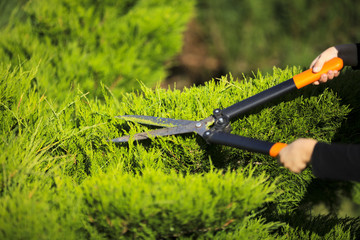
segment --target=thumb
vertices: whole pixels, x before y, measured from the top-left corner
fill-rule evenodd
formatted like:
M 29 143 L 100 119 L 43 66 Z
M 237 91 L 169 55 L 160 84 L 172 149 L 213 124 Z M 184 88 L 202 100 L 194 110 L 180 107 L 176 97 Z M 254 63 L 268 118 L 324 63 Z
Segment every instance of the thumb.
M 315 73 L 319 72 L 322 68 L 325 62 L 321 57 L 315 62 L 313 69 L 312 69 L 314 73 Z

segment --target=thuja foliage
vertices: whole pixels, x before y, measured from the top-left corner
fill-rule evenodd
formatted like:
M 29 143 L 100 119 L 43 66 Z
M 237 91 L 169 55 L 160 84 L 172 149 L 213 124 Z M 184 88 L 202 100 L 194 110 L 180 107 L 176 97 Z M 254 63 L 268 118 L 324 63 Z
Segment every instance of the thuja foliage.
M 252 211 L 266 202 L 274 200 L 275 184 L 266 183 L 264 176 L 252 177 L 252 170 L 249 175 L 242 172 L 230 172 L 224 173 L 211 171 L 203 175 L 198 174 L 182 176 L 173 171 L 167 174 L 157 170 L 145 170 L 140 174 L 121 174 L 117 169 L 115 172 L 111 171 L 83 183 L 86 212 L 93 227 L 111 239 L 121 236 L 128 237 L 154 238 L 163 237 L 178 237 L 184 235 L 197 235 L 201 232 L 215 232 L 223 229 L 232 228 L 233 223 L 242 223 L 244 218 Z
M 259 72 L 252 78 L 241 82 L 234 80 L 230 75 L 217 81 L 212 80 L 203 86 L 180 90 L 151 89 L 142 85 L 139 91 L 115 96 L 106 86 L 102 85 L 103 101 L 89 97 L 87 93 L 79 91 L 73 99 L 60 103 L 55 101 L 42 90 L 41 82 L 37 80 L 43 63 L 34 68 L 0 65 L 0 152 L 0 239 L 42 238 L 61 239 L 94 239 L 135 238 L 158 239 L 162 238 L 273 239 L 306 239 L 310 237 L 332 237 L 342 239 L 354 237 L 359 229 L 357 221 L 332 218 L 310 219 L 304 215 L 299 215 L 297 208 L 313 178 L 310 169 L 297 176 L 278 165 L 276 159 L 227 147 L 206 144 L 202 139 L 193 134 L 165 137 L 138 143 L 131 141 L 127 144 L 116 144 L 106 141 L 111 138 L 147 130 L 147 126 L 130 123 L 115 118 L 116 115 L 138 114 L 194 120 L 205 118 L 211 114 L 214 108 L 223 108 L 277 84 L 300 72 L 301 68 L 274 69 L 273 74 L 264 76 Z M 311 137 L 330 143 L 334 138 L 352 107 L 340 101 L 335 85 L 334 89 L 310 87 L 266 105 L 233 122 L 233 133 L 270 141 L 290 142 L 299 137 Z M 335 81 L 349 81 L 358 76 L 355 72 L 348 71 Z
M 116 94 L 136 88 L 138 78 L 151 87 L 166 77 L 166 63 L 170 64 L 168 60 L 180 51 L 182 44 L 182 33 L 193 12 L 194 1 L 123 0 L 119 1 L 99 1 L 95 0 L 79 1 L 66 0 L 46 1 L 42 0 L 24 1 L 19 0 L 9 20 L 1 18 L 3 27 L 0 31 L 0 61 L 17 65 L 19 62 L 30 68 L 42 63 L 42 67 L 38 72 L 36 82 L 41 82 L 40 87 L 42 91 L 46 91 L 47 95 L 62 101 L 69 95 L 65 94 L 57 94 L 61 91 L 71 93 L 76 92 L 79 84 L 84 91 L 90 91 L 92 95 L 101 96 L 100 82 L 104 83 Z M 14 2 L 9 2 L 1 9 L 9 11 L 9 6 L 13 6 Z

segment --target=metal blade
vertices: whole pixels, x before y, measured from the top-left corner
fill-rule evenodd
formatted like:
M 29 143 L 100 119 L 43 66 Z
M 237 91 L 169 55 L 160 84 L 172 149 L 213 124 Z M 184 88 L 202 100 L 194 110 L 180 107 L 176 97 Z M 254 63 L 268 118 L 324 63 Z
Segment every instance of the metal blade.
M 143 124 L 156 126 L 169 127 L 182 126 L 187 125 L 192 123 L 196 123 L 196 121 L 184 120 L 180 120 L 168 118 L 155 117 L 151 116 L 135 115 L 124 115 L 122 116 L 115 116 L 118 118 L 128 121 L 135 122 Z
M 132 136 L 134 141 L 147 139 L 151 137 L 165 136 L 181 134 L 194 132 L 194 130 L 192 126 L 185 127 L 183 126 L 178 126 L 176 127 L 168 128 L 164 128 L 150 131 L 146 132 L 138 133 Z M 130 137 L 131 136 L 124 136 L 122 137 L 116 138 L 111 140 L 111 141 L 116 142 L 125 142 L 129 141 Z
M 189 123 L 185 125 L 167 128 L 163 128 L 146 132 L 138 133 L 132 136 L 133 140 L 137 141 L 147 139 L 151 137 L 165 136 L 183 134 L 192 132 L 197 133 L 202 136 L 205 131 L 208 130 L 209 126 L 214 123 L 214 118 L 212 116 L 200 121 L 187 121 L 191 123 Z M 130 140 L 130 136 L 124 136 L 122 137 L 117 138 L 110 140 L 113 142 L 121 143 L 122 142 L 127 142 Z M 182 120 L 185 121 L 187 120 Z

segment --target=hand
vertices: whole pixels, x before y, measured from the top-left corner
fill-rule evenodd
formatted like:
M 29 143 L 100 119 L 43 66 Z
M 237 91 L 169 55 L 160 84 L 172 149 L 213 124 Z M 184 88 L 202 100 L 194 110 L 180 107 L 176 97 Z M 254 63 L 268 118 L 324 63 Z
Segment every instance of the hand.
M 337 45 L 329 48 L 323 52 L 311 63 L 310 68 L 312 68 L 314 73 L 316 73 L 320 71 L 325 63 L 333 58 L 338 57 L 342 59 L 344 63 L 344 66 L 358 66 L 357 45 L 355 44 L 340 44 L 342 45 Z M 326 74 L 322 74 L 322 75 L 319 81 L 314 82 L 313 84 L 318 85 L 321 83 L 327 82 L 330 78 L 330 80 L 339 75 L 341 73 L 338 71 L 330 71 Z
M 300 138 L 287 146 L 280 151 L 279 156 L 279 162 L 286 168 L 295 173 L 299 173 L 305 169 L 306 167 L 310 162 L 313 151 L 317 141 L 313 139 L 310 139 Z
M 322 68 L 325 62 L 326 62 L 336 57 L 338 57 L 339 53 L 339 50 L 335 47 L 330 47 L 322 53 L 316 58 L 313 61 L 310 66 L 310 68 L 312 68 L 314 73 L 315 73 L 319 72 Z M 317 85 L 321 84 L 319 83 L 324 83 L 328 81 L 328 80 L 332 80 L 335 77 L 339 76 L 340 72 L 336 70 L 332 71 L 331 69 L 327 74 L 322 74 L 320 79 L 312 84 Z

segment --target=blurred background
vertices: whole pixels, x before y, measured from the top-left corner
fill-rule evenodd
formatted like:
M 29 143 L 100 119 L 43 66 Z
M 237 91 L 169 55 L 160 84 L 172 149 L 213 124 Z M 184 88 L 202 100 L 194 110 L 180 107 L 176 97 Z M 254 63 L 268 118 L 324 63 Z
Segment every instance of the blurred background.
M 170 76 L 165 84 L 177 81 L 177 87 L 202 82 L 229 72 L 241 79 L 242 74 L 250 74 L 257 71 L 268 72 L 275 66 L 283 68 L 289 65 L 308 67 L 313 59 L 325 49 L 336 44 L 357 42 L 360 38 L 360 32 L 357 25 L 360 19 L 360 4 L 354 0 L 335 1 L 327 0 L 314 1 L 306 0 L 289 1 L 281 0 L 270 0 L 266 1 L 258 0 L 224 0 L 220 1 L 212 0 L 196 0 L 196 15 L 188 25 L 184 38 L 184 45 L 182 53 L 176 59 L 175 66 L 171 69 Z

